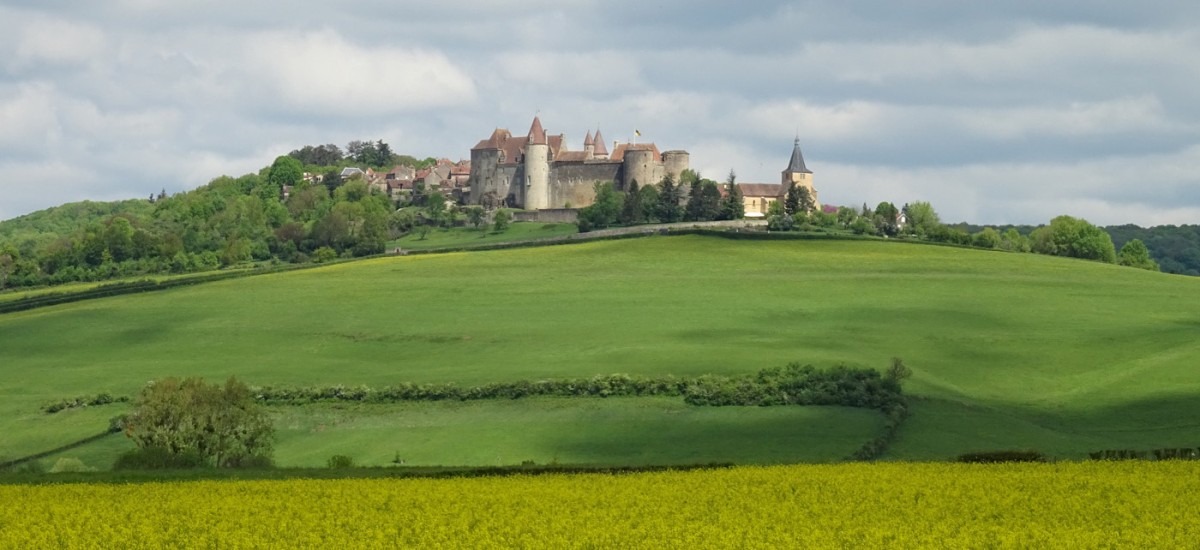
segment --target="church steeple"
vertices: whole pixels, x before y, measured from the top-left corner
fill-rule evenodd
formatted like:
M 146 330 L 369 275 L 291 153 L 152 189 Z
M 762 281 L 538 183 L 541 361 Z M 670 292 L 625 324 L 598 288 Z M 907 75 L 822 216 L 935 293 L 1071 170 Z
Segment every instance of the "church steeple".
M 800 141 L 798 136 L 797 136 L 794 143 L 794 147 L 788 167 L 785 172 L 810 174 L 812 173 L 806 166 L 800 147 Z

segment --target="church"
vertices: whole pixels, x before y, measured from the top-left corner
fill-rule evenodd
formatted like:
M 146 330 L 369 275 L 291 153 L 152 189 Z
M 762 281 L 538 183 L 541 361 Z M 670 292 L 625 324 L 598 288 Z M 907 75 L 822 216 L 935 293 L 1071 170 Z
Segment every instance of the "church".
M 765 217 L 771 204 L 775 202 L 784 200 L 789 183 L 794 184 L 798 187 L 807 188 L 815 204 L 815 208 L 819 210 L 821 206 L 816 190 L 813 184 L 813 173 L 806 166 L 800 147 L 799 139 L 797 136 L 788 166 L 781 174 L 781 183 L 777 184 L 769 183 L 741 183 L 737 184 L 743 198 L 745 217 L 750 218 Z
M 635 180 L 639 186 L 658 184 L 667 174 L 678 181 L 682 172 L 689 168 L 689 152 L 680 150 L 660 151 L 655 143 L 614 143 L 611 152 L 598 129 L 593 133 L 588 130 L 581 150 L 570 150 L 563 134 L 551 135 L 543 127 L 539 118 L 535 116 L 527 136 L 515 136 L 505 128 L 499 128 L 471 149 L 468 203 L 492 207 L 506 206 L 531 210 L 587 207 L 595 201 L 595 183 L 610 181 L 620 190 L 626 190 Z

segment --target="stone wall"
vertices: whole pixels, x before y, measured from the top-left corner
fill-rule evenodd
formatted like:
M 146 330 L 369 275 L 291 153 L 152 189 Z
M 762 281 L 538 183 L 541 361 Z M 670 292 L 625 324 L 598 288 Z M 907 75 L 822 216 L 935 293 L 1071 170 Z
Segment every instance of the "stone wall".
M 513 213 L 514 217 L 514 221 L 525 222 L 556 223 L 576 223 L 578 220 L 578 209 L 570 208 L 554 208 L 534 211 L 518 211 Z
M 595 201 L 595 183 L 599 181 L 611 181 L 619 185 L 622 165 L 618 162 L 593 162 L 573 163 L 557 163 L 552 167 L 550 177 L 550 208 L 579 207 L 588 206 Z

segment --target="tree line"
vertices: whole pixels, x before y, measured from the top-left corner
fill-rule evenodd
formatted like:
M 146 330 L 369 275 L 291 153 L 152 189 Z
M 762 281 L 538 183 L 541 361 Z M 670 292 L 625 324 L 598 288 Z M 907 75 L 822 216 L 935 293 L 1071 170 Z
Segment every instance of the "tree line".
M 138 201 L 68 205 L 11 222 L 6 233 L 0 233 L 0 289 L 108 279 L 158 273 L 180 273 L 204 271 L 247 262 L 305 262 L 382 253 L 387 243 L 428 219 L 409 210 L 400 211 L 389 196 L 372 188 L 358 176 L 345 181 L 339 176 L 308 179 L 303 176 L 317 167 L 304 165 L 291 155 L 284 155 L 259 172 L 236 177 L 222 176 L 195 190 Z M 441 194 L 418 189 L 403 206 L 445 205 Z

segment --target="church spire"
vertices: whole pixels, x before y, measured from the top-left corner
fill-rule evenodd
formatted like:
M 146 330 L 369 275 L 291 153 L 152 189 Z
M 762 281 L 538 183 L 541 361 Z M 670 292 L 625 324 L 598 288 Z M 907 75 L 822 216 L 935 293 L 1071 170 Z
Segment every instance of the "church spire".
M 812 172 L 806 167 L 800 147 L 800 141 L 798 136 L 797 136 L 794 143 L 794 147 L 789 164 L 785 172 L 796 173 L 804 173 L 811 174 Z

